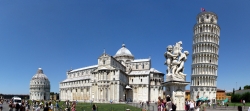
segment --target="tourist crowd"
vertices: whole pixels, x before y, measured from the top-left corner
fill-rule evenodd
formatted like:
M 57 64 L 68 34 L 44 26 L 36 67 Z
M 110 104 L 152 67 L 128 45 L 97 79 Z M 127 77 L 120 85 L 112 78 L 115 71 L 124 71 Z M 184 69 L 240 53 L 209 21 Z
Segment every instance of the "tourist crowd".
M 166 96 L 168 97 L 163 97 L 163 99 L 160 98 L 162 97 L 158 97 L 157 108 L 158 106 L 158 111 L 176 111 L 176 105 L 175 104 L 171 99 L 169 95 Z
M 11 100 L 8 101 L 7 99 L 6 101 L 9 105 L 8 104 L 9 108 L 8 110 L 11 111 L 41 111 L 39 110 L 43 109 L 43 111 L 54 111 L 59 109 L 59 105 L 58 101 L 33 101 L 35 100 L 31 101 L 23 100 L 20 105 L 19 103 L 13 104 L 15 103 Z
M 204 101 L 199 101 L 195 102 L 194 100 L 187 100 L 186 98 L 185 105 L 185 110 L 188 111 L 206 111 L 206 103 L 205 105 Z

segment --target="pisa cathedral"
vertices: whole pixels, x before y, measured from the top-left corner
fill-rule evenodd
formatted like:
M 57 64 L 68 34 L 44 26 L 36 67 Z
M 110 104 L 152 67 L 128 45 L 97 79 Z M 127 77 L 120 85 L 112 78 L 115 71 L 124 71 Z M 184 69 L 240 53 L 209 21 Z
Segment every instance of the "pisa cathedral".
M 71 70 L 66 72 L 66 79 L 59 83 L 60 93 L 60 98 L 62 101 L 69 100 L 85 101 L 102 102 L 107 102 L 112 101 L 116 102 L 123 101 L 144 102 L 149 101 L 157 101 L 159 96 L 163 96 L 163 88 L 161 84 L 164 80 L 164 74 L 155 69 L 151 67 L 151 58 L 141 59 L 135 59 L 133 54 L 125 47 L 125 44 L 122 44 L 122 46 L 117 52 L 114 56 L 111 56 L 104 51 L 102 55 L 97 59 L 97 65 L 94 65 Z

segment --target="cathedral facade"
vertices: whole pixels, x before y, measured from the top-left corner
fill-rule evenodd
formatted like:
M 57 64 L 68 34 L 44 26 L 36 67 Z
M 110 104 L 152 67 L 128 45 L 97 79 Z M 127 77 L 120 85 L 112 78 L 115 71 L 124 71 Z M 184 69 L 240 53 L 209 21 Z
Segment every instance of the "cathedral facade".
M 88 101 L 99 102 L 107 102 L 111 101 L 116 102 L 123 101 L 144 102 L 148 101 L 155 102 L 158 100 L 158 97 L 163 95 L 163 88 L 160 83 L 164 81 L 164 74 L 155 69 L 151 67 L 151 58 L 141 59 L 135 59 L 131 52 L 125 47 L 124 43 L 121 48 L 117 52 L 114 56 L 111 56 L 105 52 L 99 57 L 97 65 L 94 65 L 77 69 L 74 69 L 66 72 L 67 77 L 64 81 L 60 82 L 60 100 L 64 101 L 67 100 Z

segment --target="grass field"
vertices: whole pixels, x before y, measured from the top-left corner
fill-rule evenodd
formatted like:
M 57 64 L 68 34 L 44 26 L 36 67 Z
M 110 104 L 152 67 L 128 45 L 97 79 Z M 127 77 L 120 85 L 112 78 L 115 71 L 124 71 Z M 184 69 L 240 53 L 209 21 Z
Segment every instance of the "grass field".
M 130 111 L 142 111 L 140 110 L 142 109 L 138 108 L 125 104 L 117 104 L 101 103 L 95 103 L 97 106 L 97 111 L 126 111 L 126 109 L 130 109 Z M 77 111 L 92 111 L 92 105 L 89 103 L 77 103 L 76 108 Z M 65 109 L 66 107 L 67 106 L 63 105 L 63 102 L 60 102 L 59 104 L 62 109 Z
M 230 107 L 231 106 L 243 106 L 243 104 L 241 103 L 228 103 Z M 246 103 L 245 106 L 250 106 L 250 102 L 248 103 Z

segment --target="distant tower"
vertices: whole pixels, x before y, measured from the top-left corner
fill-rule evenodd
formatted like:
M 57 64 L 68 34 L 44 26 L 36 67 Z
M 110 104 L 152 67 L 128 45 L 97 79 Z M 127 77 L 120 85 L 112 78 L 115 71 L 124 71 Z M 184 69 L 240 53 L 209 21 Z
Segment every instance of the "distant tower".
M 192 66 L 192 71 L 191 80 L 190 91 L 191 99 L 196 100 L 199 98 L 203 97 L 213 101 L 216 100 L 217 84 L 217 78 L 218 60 L 219 56 L 218 55 L 219 50 L 220 28 L 218 24 L 217 23 L 218 17 L 215 13 L 211 12 L 202 12 L 197 15 L 197 22 L 194 27 L 193 30 L 194 33 L 193 38 L 193 43 Z

